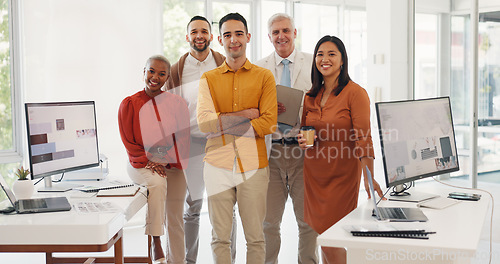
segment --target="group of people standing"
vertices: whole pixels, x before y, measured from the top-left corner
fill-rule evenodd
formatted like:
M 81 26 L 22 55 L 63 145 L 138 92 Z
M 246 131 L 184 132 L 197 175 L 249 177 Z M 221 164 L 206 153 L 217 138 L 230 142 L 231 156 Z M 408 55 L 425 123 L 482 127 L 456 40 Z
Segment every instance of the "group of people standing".
M 246 48 L 251 38 L 245 18 L 237 13 L 229 13 L 220 20 L 218 42 L 224 47 L 225 56 L 209 48 L 213 39 L 211 24 L 205 17 L 194 16 L 187 26 L 186 40 L 192 48 L 171 66 L 168 60 L 160 55 L 149 57 L 144 68 L 145 88 L 123 100 L 119 109 L 118 119 L 121 137 L 129 157 L 128 173 L 135 183 L 146 186 L 148 190 L 148 204 L 145 233 L 152 237 L 152 257 L 155 263 L 197 263 L 199 224 L 204 191 L 207 191 L 209 216 L 212 227 L 212 247 L 214 264 L 235 264 L 236 232 L 236 203 L 247 244 L 246 263 L 277 263 L 281 244 L 280 227 L 287 198 L 291 198 L 299 232 L 298 263 L 319 263 L 316 237 L 356 207 L 362 169 L 366 166 L 373 172 L 373 147 L 370 134 L 370 105 L 368 95 L 364 89 L 349 79 L 347 53 L 341 40 L 333 36 L 325 36 L 317 44 L 313 55 L 296 50 L 294 43 L 297 33 L 292 16 L 281 13 L 273 15 L 268 22 L 268 36 L 275 49 L 273 53 L 253 64 L 246 58 Z M 302 107 L 294 126 L 278 123 L 278 116 L 288 110 L 276 95 L 276 84 L 300 90 L 305 93 Z M 322 263 L 346 263 L 346 251 L 339 248 L 321 248 Z M 313 126 L 319 135 L 313 147 L 306 146 L 304 136 L 299 133 L 301 126 Z M 160 240 L 167 225 L 166 255 Z M 377 191 L 381 194 L 380 187 L 375 183 Z

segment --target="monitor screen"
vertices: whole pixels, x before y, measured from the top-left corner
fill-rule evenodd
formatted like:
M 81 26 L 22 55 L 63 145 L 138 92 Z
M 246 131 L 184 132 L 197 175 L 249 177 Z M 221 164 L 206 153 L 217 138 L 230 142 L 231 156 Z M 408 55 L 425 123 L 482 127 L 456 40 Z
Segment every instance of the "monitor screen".
M 99 157 L 97 133 L 95 109 L 95 105 L 93 101 L 88 101 L 84 102 L 39 103 L 25 103 L 27 127 L 29 156 L 32 179 L 39 178 L 65 172 L 98 166 L 99 164 Z
M 376 108 L 380 137 L 386 183 L 387 187 L 395 186 L 423 178 L 460 170 L 459 166 L 449 96 L 440 98 L 376 103 Z

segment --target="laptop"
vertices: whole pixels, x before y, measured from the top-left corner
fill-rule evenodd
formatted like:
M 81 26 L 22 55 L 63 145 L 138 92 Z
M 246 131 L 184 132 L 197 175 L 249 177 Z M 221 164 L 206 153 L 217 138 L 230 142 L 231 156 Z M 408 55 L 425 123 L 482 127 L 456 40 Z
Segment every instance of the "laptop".
M 66 197 L 56 197 L 33 199 L 27 199 L 17 200 L 15 196 L 11 190 L 2 176 L 0 174 L 0 185 L 6 194 L 9 200 L 13 206 L 15 211 L 20 214 L 29 213 L 55 212 L 60 211 L 67 211 L 71 210 L 71 206 L 68 201 Z
M 379 220 L 388 220 L 392 222 L 424 222 L 428 221 L 428 219 L 419 208 L 411 208 L 389 207 L 378 207 L 376 200 L 375 191 L 373 185 L 372 175 L 367 166 L 366 165 L 366 169 L 369 185 L 370 191 L 374 205 L 374 216 Z

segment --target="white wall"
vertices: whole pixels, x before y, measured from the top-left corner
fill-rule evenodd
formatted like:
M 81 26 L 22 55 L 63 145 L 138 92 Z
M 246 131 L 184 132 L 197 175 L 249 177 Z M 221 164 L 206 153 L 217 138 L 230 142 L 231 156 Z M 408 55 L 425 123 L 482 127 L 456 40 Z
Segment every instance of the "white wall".
M 453 12 L 466 14 L 470 13 L 472 2 L 476 0 L 451 0 L 452 5 L 451 9 Z M 500 2 L 497 0 L 479 0 L 478 3 L 479 12 L 485 12 L 498 11 L 500 8 Z
M 451 8 L 451 1 L 449 0 L 415 0 L 415 12 L 420 13 L 430 13 L 434 14 L 439 13 L 449 13 Z
M 368 55 L 368 81 L 367 90 L 371 96 L 373 106 L 376 101 L 388 101 L 409 99 L 408 74 L 408 20 L 407 16 L 408 12 L 408 8 L 407 1 L 395 0 L 371 0 L 366 2 L 368 45 L 367 43 Z M 372 137 L 374 145 L 376 158 L 374 162 L 375 169 L 375 177 L 378 182 L 383 185 L 385 181 L 383 177 L 383 167 L 380 149 L 380 144 L 374 106 L 372 109 Z
M 126 154 L 119 135 L 117 120 L 117 111 L 120 103 L 123 98 L 144 88 L 142 80 L 143 67 L 147 58 L 152 55 L 162 53 L 162 0 L 25 0 L 21 2 L 22 18 L 21 24 L 22 30 L 23 83 L 25 102 L 45 102 L 91 100 L 96 101 L 96 110 L 100 152 L 109 156 L 110 173 L 122 173 L 126 178 L 125 169 Z
M 368 52 L 368 90 L 374 97 L 376 101 L 402 100 L 409 99 L 408 74 L 408 6 L 406 1 L 394 0 L 371 0 L 366 3 L 367 16 Z

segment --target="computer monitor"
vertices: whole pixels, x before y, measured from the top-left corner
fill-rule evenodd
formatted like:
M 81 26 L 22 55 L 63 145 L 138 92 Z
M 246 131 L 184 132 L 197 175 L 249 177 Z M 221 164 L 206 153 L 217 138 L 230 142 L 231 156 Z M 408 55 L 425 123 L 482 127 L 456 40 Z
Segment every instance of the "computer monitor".
M 425 194 L 413 191 L 409 194 L 403 186 L 410 186 L 413 181 L 428 177 L 459 171 L 459 167 L 450 102 L 449 96 L 429 99 L 386 102 L 375 103 L 378 122 L 385 177 L 387 187 L 394 187 L 390 199 L 416 202 L 431 198 L 436 195 Z
M 99 164 L 99 156 L 95 104 L 93 101 L 83 101 L 79 102 L 27 103 L 25 105 L 27 127 L 29 158 L 31 175 L 32 179 L 36 179 L 45 177 L 45 187 L 38 190 L 41 191 L 65 191 L 71 189 L 74 185 L 59 183 L 52 186 L 52 182 L 51 175 L 62 174 L 72 171 L 98 166 Z

